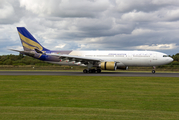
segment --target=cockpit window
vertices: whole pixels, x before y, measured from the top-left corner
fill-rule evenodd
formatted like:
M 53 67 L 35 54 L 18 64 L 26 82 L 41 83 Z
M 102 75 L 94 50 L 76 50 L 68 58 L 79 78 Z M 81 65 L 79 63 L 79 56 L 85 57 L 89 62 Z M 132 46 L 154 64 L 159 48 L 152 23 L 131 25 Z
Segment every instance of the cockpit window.
M 168 57 L 168 55 L 163 55 L 163 57 Z

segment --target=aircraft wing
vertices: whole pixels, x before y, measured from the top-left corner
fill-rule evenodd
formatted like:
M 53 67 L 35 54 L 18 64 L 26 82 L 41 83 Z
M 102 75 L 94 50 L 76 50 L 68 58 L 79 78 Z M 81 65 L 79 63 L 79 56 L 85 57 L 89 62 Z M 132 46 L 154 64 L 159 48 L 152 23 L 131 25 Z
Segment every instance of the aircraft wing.
M 107 60 L 96 58 L 83 57 L 79 56 L 67 55 L 51 54 L 45 54 L 47 55 L 59 57 L 59 59 L 73 61 L 77 62 L 81 62 L 82 64 L 95 63 L 101 62 L 104 61 L 110 61 L 108 60 Z M 111 61 L 113 61 L 112 59 Z

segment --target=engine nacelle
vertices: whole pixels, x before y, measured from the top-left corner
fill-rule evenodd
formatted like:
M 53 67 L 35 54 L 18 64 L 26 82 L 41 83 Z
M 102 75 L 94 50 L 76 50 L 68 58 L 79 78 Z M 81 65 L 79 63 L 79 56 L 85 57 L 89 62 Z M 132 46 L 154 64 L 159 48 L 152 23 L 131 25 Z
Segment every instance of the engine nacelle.
M 128 68 L 128 66 L 125 66 L 122 62 L 118 62 L 117 65 L 117 69 L 123 70 L 127 70 Z
M 102 68 L 100 69 L 107 70 L 116 70 L 117 66 L 116 62 L 102 62 L 100 67 Z
M 128 70 L 128 66 L 119 66 L 121 67 L 117 67 L 117 69 L 124 70 Z

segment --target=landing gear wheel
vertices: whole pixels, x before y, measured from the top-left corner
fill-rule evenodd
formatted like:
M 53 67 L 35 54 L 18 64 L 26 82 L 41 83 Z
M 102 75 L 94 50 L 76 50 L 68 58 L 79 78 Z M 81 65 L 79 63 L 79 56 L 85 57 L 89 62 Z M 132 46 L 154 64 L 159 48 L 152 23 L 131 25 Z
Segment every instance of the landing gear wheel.
M 152 70 L 152 73 L 155 74 L 155 70 Z
M 88 72 L 86 68 L 85 70 L 84 68 L 83 73 L 87 73 Z
M 101 73 L 101 69 L 97 69 L 97 73 Z
M 95 73 L 97 71 L 94 69 L 89 69 L 89 73 Z
M 154 65 L 153 67 L 152 74 L 155 74 L 155 71 L 156 67 Z
M 89 73 L 93 73 L 93 70 L 91 69 L 89 69 Z
M 96 73 L 96 70 L 94 69 L 92 69 L 92 73 Z
M 95 69 L 91 69 L 87 70 L 89 69 L 85 69 L 84 68 L 83 73 L 97 73 L 95 72 L 100 73 L 101 73 L 101 69 L 97 69 L 97 70 Z

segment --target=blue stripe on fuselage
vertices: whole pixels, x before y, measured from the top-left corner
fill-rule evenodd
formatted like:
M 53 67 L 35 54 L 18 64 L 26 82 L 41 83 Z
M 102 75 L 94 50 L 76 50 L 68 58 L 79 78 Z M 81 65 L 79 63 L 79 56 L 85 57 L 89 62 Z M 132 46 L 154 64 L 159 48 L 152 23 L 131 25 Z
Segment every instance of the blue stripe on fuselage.
M 38 57 L 39 60 L 47 61 L 48 59 L 48 55 L 41 55 L 39 59 Z

